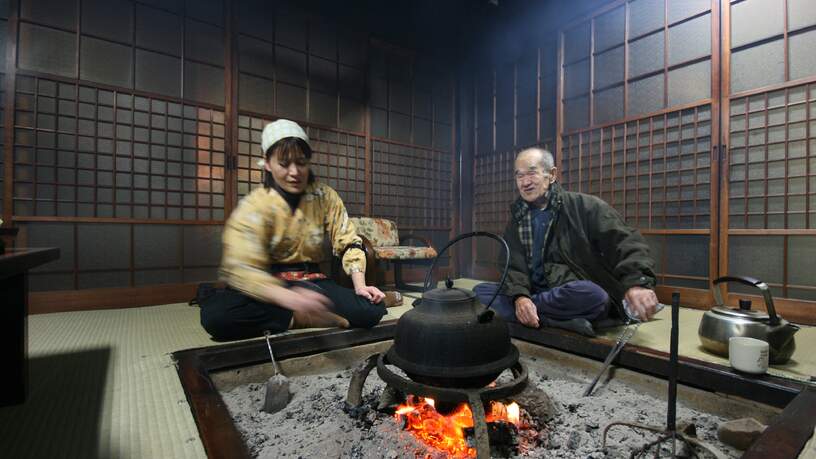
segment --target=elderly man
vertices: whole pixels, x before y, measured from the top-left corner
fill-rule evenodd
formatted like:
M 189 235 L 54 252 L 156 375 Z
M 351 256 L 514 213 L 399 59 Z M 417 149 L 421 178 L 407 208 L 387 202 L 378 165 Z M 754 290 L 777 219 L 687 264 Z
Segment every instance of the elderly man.
M 515 180 L 520 196 L 511 206 L 511 217 L 504 234 L 510 248 L 511 263 L 505 287 L 492 306 L 504 319 L 535 328 L 546 326 L 562 328 L 593 336 L 592 322 L 607 318 L 611 304 L 615 307 L 614 315 L 623 318 L 622 301 L 628 302 L 630 311 L 645 321 L 655 313 L 658 302 L 653 290 L 655 283 L 654 264 L 645 241 L 637 231 L 624 223 L 616 211 L 599 198 L 584 194 L 564 191 L 556 181 L 556 170 L 551 152 L 538 148 L 530 148 L 519 153 L 515 161 Z M 485 304 L 499 287 L 492 283 L 482 283 L 473 289 Z

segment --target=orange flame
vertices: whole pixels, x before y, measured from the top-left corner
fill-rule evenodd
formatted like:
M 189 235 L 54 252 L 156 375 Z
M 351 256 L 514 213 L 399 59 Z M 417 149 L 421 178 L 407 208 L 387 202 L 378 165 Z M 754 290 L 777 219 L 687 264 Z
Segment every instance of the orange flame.
M 507 414 L 509 422 L 514 423 L 517 427 L 520 423 L 520 406 L 515 402 L 513 402 L 507 406 Z
M 398 406 L 395 412 L 395 417 L 398 422 L 404 422 L 405 428 L 423 443 L 442 451 L 453 457 L 475 457 L 476 449 L 469 447 L 465 438 L 464 429 L 473 427 L 472 411 L 468 404 L 462 403 L 449 415 L 443 416 L 434 410 L 435 400 L 428 398 L 409 396 L 405 404 Z M 520 408 L 516 402 L 506 405 L 495 401 L 490 404 L 490 409 L 486 414 L 487 423 L 502 421 L 513 423 L 518 427 L 520 422 Z

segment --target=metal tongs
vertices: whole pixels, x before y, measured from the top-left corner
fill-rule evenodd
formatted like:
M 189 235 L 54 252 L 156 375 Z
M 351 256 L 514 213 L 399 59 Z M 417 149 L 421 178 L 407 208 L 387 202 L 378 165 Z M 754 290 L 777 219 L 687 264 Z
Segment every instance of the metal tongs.
M 635 316 L 631 310 L 627 301 L 623 299 L 622 303 L 626 318 L 623 329 L 617 339 L 615 344 L 606 358 L 602 368 L 582 395 L 587 396 L 591 395 L 595 387 L 614 359 L 629 341 L 638 329 L 642 322 L 639 318 Z M 655 310 L 655 314 L 661 311 L 666 305 L 659 302 Z

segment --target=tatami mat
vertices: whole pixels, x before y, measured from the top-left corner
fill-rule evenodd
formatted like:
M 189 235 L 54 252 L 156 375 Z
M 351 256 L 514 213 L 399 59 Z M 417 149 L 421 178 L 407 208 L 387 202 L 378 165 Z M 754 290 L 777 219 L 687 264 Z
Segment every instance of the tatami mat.
M 785 365 L 775 365 L 769 368 L 769 373 L 774 375 L 793 379 L 808 382 L 816 375 L 816 355 L 812 352 L 816 347 L 816 328 L 803 326 L 801 330 L 795 334 L 796 349 L 790 360 Z M 715 355 L 703 349 L 698 336 L 698 327 L 705 311 L 681 308 L 679 316 L 679 355 L 728 366 L 728 358 Z M 652 321 L 642 324 L 629 343 L 669 353 L 669 341 L 671 325 L 671 310 L 667 307 L 656 315 Z M 601 336 L 612 340 L 616 340 L 622 328 L 616 328 L 605 331 Z
M 29 317 L 29 398 L 24 405 L 0 408 L 0 456 L 18 458 L 68 457 L 91 458 L 204 458 L 205 454 L 193 419 L 169 354 L 178 350 L 219 344 L 212 341 L 199 325 L 198 310 L 181 303 L 152 307 L 36 315 Z M 668 316 L 665 310 L 656 321 L 643 325 L 633 339 L 633 343 L 663 349 L 668 347 Z M 814 374 L 814 356 L 806 360 L 805 352 L 816 345 L 816 329 L 808 328 L 797 334 L 798 349 L 793 359 L 796 364 L 792 375 L 801 378 Z M 699 318 L 700 311 L 683 310 L 681 317 L 681 354 L 700 358 L 696 342 L 696 322 Z M 406 293 L 404 306 L 390 309 L 386 320 L 396 318 L 411 308 L 410 302 L 420 294 Z M 479 281 L 464 279 L 456 282 L 458 287 L 471 288 Z M 706 360 L 721 361 L 718 357 L 704 355 Z M 613 338 L 618 334 L 611 330 L 607 335 Z
M 169 355 L 171 351 L 214 344 L 198 323 L 198 309 L 181 304 L 130 309 L 74 312 L 29 316 L 29 397 L 24 405 L 0 408 L 0 440 L 4 457 L 163 458 L 200 458 L 205 456 L 193 419 Z
M 35 315 L 29 317 L 29 395 L 26 404 L 0 408 L 0 457 L 26 458 L 63 457 L 92 458 L 198 458 L 206 457 L 192 416 L 170 356 L 172 352 L 183 349 L 216 345 L 199 325 L 199 310 L 183 303 L 151 307 Z M 390 309 L 384 320 L 395 319 L 411 306 L 407 297 L 404 306 Z
M 814 431 L 814 435 L 805 446 L 800 454 L 799 459 L 816 459 L 816 428 Z

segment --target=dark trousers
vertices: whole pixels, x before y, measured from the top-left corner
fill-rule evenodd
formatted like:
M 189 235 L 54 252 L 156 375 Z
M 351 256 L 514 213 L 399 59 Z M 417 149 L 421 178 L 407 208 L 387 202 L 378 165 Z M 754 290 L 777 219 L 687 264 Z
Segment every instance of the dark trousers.
M 556 320 L 567 320 L 577 318 L 582 318 L 592 321 L 603 319 L 608 315 L 609 296 L 601 287 L 591 281 L 580 280 L 570 282 L 546 291 L 534 293 L 531 298 L 537 309 L 539 317 L 544 317 Z M 513 298 L 502 294 L 498 294 L 490 307 L 500 316 L 507 321 L 518 322 L 515 313 Z M 486 305 L 499 286 L 494 283 L 484 283 L 474 286 L 474 292 L 480 301 Z
M 230 340 L 243 339 L 260 336 L 267 330 L 275 334 L 289 329 L 292 318 L 292 311 L 273 304 L 265 303 L 257 300 L 228 287 L 202 302 L 200 314 L 201 325 L 215 340 Z M 301 283 L 293 282 L 290 286 L 298 285 L 318 291 L 329 298 L 333 302 L 332 311 L 348 320 L 352 328 L 370 328 L 379 323 L 386 310 L 383 304 L 373 304 L 366 299 L 355 294 L 353 290 L 339 286 L 333 280 L 326 279 Z

